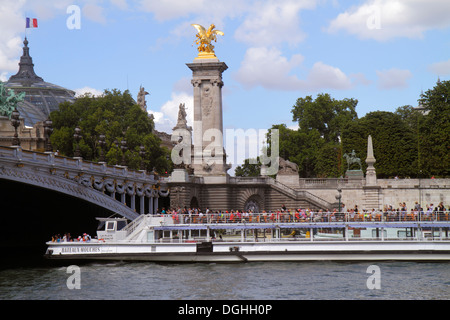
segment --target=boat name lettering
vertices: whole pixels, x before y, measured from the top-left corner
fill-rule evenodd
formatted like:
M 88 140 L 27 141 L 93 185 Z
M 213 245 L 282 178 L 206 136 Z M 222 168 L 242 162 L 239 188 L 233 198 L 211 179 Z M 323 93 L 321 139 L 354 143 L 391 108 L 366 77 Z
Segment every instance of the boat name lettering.
M 62 247 L 61 252 L 64 253 L 90 253 L 101 252 L 100 247 L 92 247 L 88 246 L 90 247 Z

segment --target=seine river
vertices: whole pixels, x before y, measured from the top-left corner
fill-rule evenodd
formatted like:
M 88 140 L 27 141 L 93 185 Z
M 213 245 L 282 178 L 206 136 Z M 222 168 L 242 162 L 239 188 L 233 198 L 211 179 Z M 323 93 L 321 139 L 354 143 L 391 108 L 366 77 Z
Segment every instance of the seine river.
M 178 264 L 113 262 L 109 263 L 92 263 L 79 264 L 76 272 L 63 265 L 38 264 L 27 266 L 1 267 L 0 272 L 0 300 L 7 300 L 131 300 L 251 300 L 373 300 L 446 300 L 450 299 L 450 263 L 381 262 L 377 263 L 356 263 L 312 262 L 298 263 L 291 262 L 224 264 Z M 371 272 L 370 265 L 375 265 L 377 273 Z M 374 280 L 370 280 L 374 275 L 378 277 Z M 77 283 L 79 288 L 73 286 Z

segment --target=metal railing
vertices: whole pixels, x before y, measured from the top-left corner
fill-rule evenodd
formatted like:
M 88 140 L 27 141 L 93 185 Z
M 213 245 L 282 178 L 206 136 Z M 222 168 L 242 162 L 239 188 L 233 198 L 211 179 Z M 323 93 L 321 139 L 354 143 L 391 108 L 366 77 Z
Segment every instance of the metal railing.
M 246 212 L 237 212 L 232 211 L 228 212 L 198 213 L 170 213 L 166 215 L 172 218 L 174 224 L 205 224 L 224 223 L 228 224 L 237 223 L 251 223 L 255 224 L 262 223 L 321 223 L 352 222 L 405 222 L 430 221 L 449 222 L 450 227 L 450 211 L 416 212 L 386 211 L 354 213 L 343 212 L 317 211 L 319 212 L 295 211 L 254 213 Z

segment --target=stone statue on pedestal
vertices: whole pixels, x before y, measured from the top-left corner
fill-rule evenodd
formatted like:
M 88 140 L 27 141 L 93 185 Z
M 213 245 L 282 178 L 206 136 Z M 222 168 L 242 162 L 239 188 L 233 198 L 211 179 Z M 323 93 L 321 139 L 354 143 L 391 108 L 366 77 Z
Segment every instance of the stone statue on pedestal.
M 143 111 L 147 112 L 147 108 L 145 96 L 149 94 L 147 91 L 145 91 L 144 87 L 141 86 L 137 97 L 137 103 Z
M 4 84 L 0 80 L 0 116 L 6 116 L 10 118 L 12 113 L 16 107 L 19 102 L 23 101 L 25 96 L 25 92 L 22 92 L 16 95 L 13 90 L 9 89 L 6 88 Z
M 356 155 L 355 150 L 351 150 L 353 151 L 349 154 L 345 153 L 343 156 L 346 160 L 348 168 L 346 169 L 349 170 L 350 170 L 350 165 L 354 163 L 358 165 L 359 166 L 359 170 L 362 170 L 362 167 L 360 158 L 356 157 Z
M 282 159 L 284 158 L 279 157 L 279 169 L 278 174 L 294 174 L 298 175 L 298 171 L 299 169 L 297 164 L 288 160 Z
M 217 41 L 216 35 L 224 35 L 223 31 L 215 30 L 215 25 L 211 24 L 207 31 L 203 26 L 197 24 L 191 24 L 198 31 L 195 42 L 198 46 L 198 58 L 202 59 L 203 58 L 216 58 L 214 51 L 214 46 L 210 43 L 213 41 Z

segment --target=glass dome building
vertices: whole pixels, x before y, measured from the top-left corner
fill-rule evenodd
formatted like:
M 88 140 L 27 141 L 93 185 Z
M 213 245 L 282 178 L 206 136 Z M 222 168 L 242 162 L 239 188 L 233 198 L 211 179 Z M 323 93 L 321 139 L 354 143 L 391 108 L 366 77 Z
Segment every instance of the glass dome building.
M 59 104 L 66 101 L 75 101 L 75 92 L 51 83 L 45 82 L 42 77 L 37 76 L 34 71 L 34 65 L 31 57 L 29 53 L 28 41 L 25 36 L 23 54 L 20 59 L 19 66 L 19 71 L 14 75 L 9 78 L 5 85 L 6 88 L 11 89 L 17 94 L 25 91 L 25 96 L 24 101 L 19 103 L 17 108 L 20 114 L 24 119 L 25 125 L 32 127 L 38 122 L 46 120 L 52 111 L 58 110 Z

